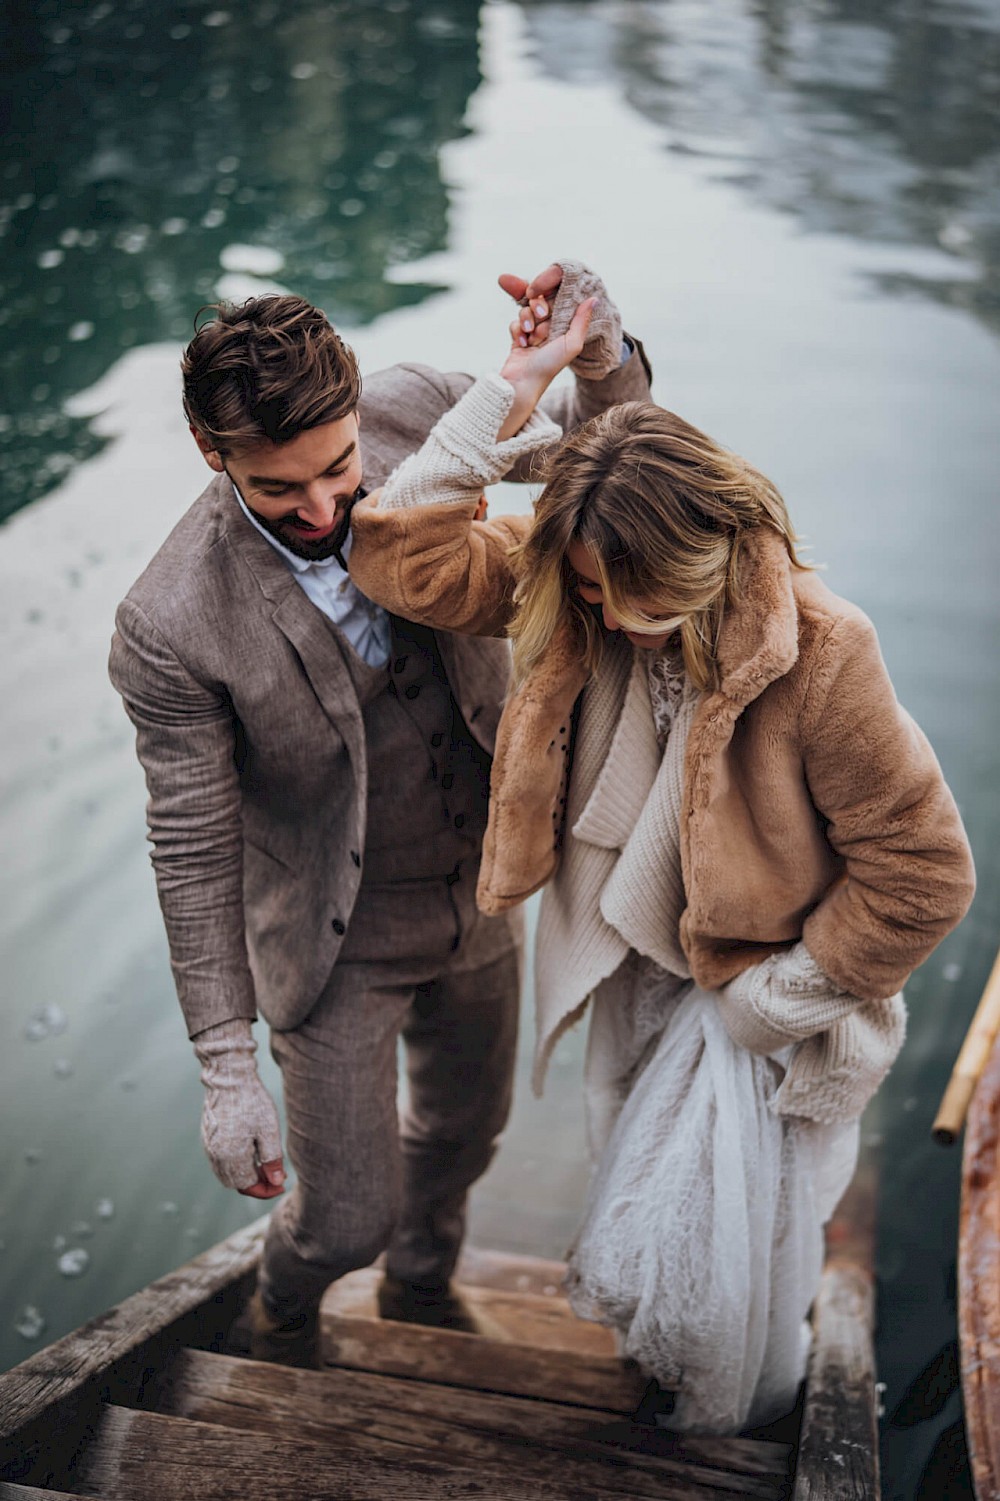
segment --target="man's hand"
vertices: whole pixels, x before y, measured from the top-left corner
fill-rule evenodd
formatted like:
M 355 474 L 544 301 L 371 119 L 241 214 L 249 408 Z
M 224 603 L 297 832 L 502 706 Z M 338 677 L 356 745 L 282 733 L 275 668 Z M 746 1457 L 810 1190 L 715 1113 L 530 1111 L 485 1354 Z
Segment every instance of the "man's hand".
M 249 1020 L 234 1019 L 202 1031 L 193 1040 L 196 1054 L 202 1066 L 202 1080 L 206 1091 L 202 1119 L 202 1142 L 218 1180 L 225 1186 L 249 1197 L 268 1200 L 284 1192 L 284 1173 L 279 1122 L 275 1106 L 259 1078 L 254 1057 L 256 1049 Z

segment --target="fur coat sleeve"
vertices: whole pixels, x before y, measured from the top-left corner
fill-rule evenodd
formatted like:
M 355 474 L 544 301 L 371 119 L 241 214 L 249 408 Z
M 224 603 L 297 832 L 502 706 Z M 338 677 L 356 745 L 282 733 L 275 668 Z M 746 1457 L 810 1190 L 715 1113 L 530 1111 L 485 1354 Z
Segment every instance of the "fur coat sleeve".
M 531 517 L 501 517 L 494 521 L 476 522 L 474 518 L 478 497 L 399 510 L 379 508 L 379 491 L 356 506 L 352 518 L 353 541 L 350 562 L 351 577 L 367 597 L 404 617 L 436 629 L 476 635 L 503 635 L 513 612 L 514 573 L 509 552 L 526 538 L 531 525 Z
M 804 922 L 803 939 L 818 964 L 844 991 L 869 1000 L 891 996 L 961 918 L 973 898 L 974 876 L 971 854 L 956 805 L 926 737 L 898 703 L 881 656 L 874 628 L 858 610 L 835 619 L 816 657 L 801 712 L 801 742 L 804 768 L 813 802 L 825 821 L 825 838 L 844 860 L 844 872 Z

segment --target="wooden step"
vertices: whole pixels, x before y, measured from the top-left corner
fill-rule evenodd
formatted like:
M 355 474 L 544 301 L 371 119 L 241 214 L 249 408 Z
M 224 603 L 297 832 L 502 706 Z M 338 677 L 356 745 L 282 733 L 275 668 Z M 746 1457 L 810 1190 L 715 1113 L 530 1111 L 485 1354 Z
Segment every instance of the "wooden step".
M 458 1465 L 449 1457 L 396 1459 L 299 1437 L 293 1428 L 275 1429 L 266 1410 L 257 1412 L 257 1430 L 235 1429 L 145 1412 L 108 1406 L 94 1441 L 78 1461 L 74 1482 L 102 1501 L 275 1501 L 417 1501 L 584 1501 L 621 1501 L 622 1493 L 567 1473 L 556 1483 L 533 1475 L 516 1455 L 509 1473 L 501 1474 L 477 1464 Z M 659 1493 L 672 1501 L 730 1501 L 746 1491 L 680 1483 Z
M 612 1357 L 586 1354 L 564 1348 L 546 1349 L 531 1345 L 483 1338 L 448 1330 L 437 1330 L 406 1323 L 366 1318 L 343 1318 L 333 1312 L 321 1315 L 321 1354 L 325 1364 L 492 1392 L 551 1399 L 559 1402 L 606 1408 L 622 1414 L 634 1414 L 647 1384 L 638 1370 Z
M 461 1253 L 457 1271 L 457 1281 L 467 1286 L 490 1287 L 496 1290 L 564 1298 L 563 1284 L 567 1268 L 565 1262 L 506 1252 L 502 1252 L 466 1245 Z
M 371 1268 L 343 1277 L 326 1292 L 320 1310 L 320 1356 L 326 1364 L 508 1394 L 579 1403 L 631 1415 L 636 1410 L 647 1383 L 636 1367 L 615 1357 L 613 1335 L 600 1325 L 585 1323 L 574 1316 L 552 1273 L 560 1264 L 550 1262 L 542 1292 L 513 1292 L 459 1283 L 459 1292 L 499 1336 L 488 1338 L 379 1318 L 374 1295 L 381 1273 Z M 504 1258 L 506 1279 L 517 1277 L 516 1258 Z
M 723 1438 L 688 1438 L 621 1422 L 613 1412 L 496 1395 L 356 1371 L 304 1371 L 193 1351 L 181 1351 L 156 1385 L 145 1392 L 143 1405 L 173 1416 L 259 1432 L 263 1412 L 277 1432 L 292 1431 L 306 1440 L 330 1445 L 379 1446 L 382 1454 L 406 1459 L 433 1456 L 502 1475 L 528 1475 L 552 1483 L 575 1479 L 581 1495 L 594 1484 L 620 1495 L 653 1499 L 677 1494 L 678 1484 L 775 1499 L 787 1494 L 788 1446 Z
M 482 1317 L 487 1328 L 495 1328 L 499 1338 L 516 1345 L 529 1345 L 548 1350 L 559 1350 L 616 1359 L 615 1335 L 608 1327 L 577 1318 L 557 1285 L 550 1282 L 545 1292 L 502 1290 L 493 1285 L 457 1284 L 460 1294 L 473 1313 Z M 325 1320 L 379 1320 L 376 1292 L 383 1275 L 373 1267 L 348 1274 L 330 1286 L 322 1301 L 321 1313 Z

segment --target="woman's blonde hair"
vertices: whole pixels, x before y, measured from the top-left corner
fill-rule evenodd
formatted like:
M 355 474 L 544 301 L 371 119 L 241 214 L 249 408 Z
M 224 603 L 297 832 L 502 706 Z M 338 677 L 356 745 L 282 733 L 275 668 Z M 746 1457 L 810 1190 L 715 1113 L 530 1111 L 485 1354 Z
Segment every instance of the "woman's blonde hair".
M 550 458 L 530 537 L 512 554 L 518 578 L 510 634 L 513 640 L 515 681 L 521 683 L 541 656 L 567 611 L 577 614 L 585 632 L 587 666 L 596 671 L 603 634 L 594 610 L 576 594 L 566 554 L 571 544 L 582 543 L 592 558 L 606 604 L 625 629 L 650 633 L 677 628 L 687 674 L 700 690 L 718 685 L 716 651 L 725 608 L 739 597 L 742 543 L 749 529 L 770 526 L 783 537 L 793 567 L 807 567 L 796 557 L 794 535 L 782 497 L 770 480 L 676 415 L 651 404 L 629 402 L 609 409 L 572 432 Z

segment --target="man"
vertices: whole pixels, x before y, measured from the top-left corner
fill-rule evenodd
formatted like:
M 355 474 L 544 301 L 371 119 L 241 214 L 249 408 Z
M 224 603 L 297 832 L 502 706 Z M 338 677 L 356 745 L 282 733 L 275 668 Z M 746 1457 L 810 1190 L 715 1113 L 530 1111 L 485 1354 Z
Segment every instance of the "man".
M 387 1251 L 381 1313 L 459 1328 L 475 1327 L 450 1285 L 462 1238 L 467 1190 L 489 1163 L 509 1109 L 517 1020 L 518 948 L 510 920 L 479 915 L 473 900 L 486 811 L 490 755 L 509 670 L 506 643 L 445 636 L 385 614 L 358 593 L 348 574 L 351 504 L 383 481 L 469 386 L 470 377 L 401 364 L 361 382 L 354 357 L 319 311 L 296 297 L 272 296 L 217 310 L 183 355 L 184 404 L 193 435 L 215 477 L 165 542 L 118 610 L 109 671 L 133 722 L 147 782 L 152 856 L 178 993 L 206 1085 L 202 1139 L 221 1183 L 261 1200 L 281 1195 L 285 1176 L 276 1111 L 257 1074 L 251 1025 L 260 1006 L 282 1076 L 295 1187 L 272 1215 L 251 1312 L 255 1356 L 311 1362 L 319 1299 L 327 1283 Z M 553 395 L 546 410 L 566 429 L 618 401 L 649 398 L 649 370 L 641 350 L 630 345 L 597 277 L 572 262 L 551 266 L 532 283 L 503 276 L 525 343 L 588 296 L 598 297 L 574 390 Z M 401 1127 L 396 1114 L 396 1045 L 405 1039 L 410 1101 Z M 528 477 L 531 454 L 514 439 L 514 478 Z

